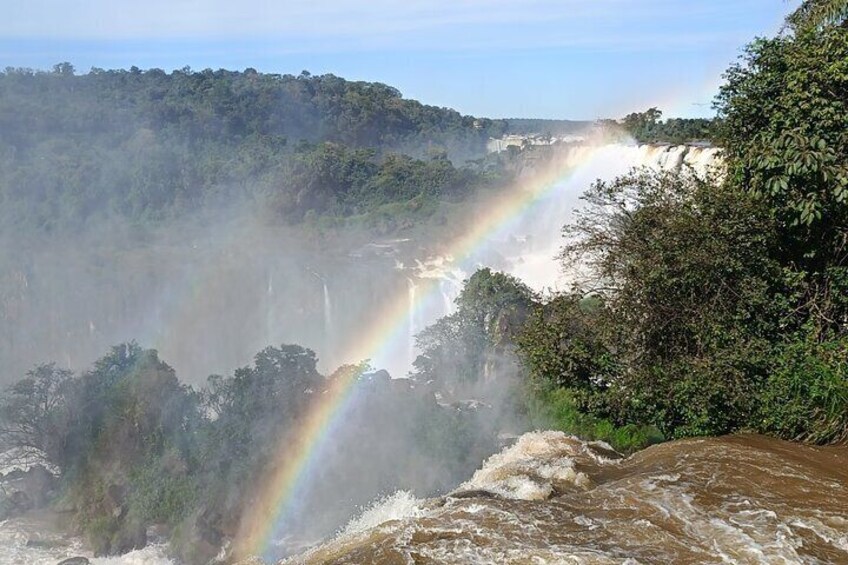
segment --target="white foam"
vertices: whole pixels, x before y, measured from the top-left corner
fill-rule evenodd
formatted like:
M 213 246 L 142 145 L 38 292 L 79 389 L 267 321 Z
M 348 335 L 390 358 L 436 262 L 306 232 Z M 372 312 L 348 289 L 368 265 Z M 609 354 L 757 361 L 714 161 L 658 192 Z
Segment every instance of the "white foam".
M 176 565 L 175 561 L 167 557 L 166 548 L 160 545 L 151 545 L 139 550 L 135 550 L 123 555 L 112 557 L 95 558 L 91 559 L 92 565 Z
M 120 556 L 95 558 L 85 547 L 81 539 L 74 537 L 67 537 L 57 533 L 46 533 L 36 524 L 32 524 L 22 520 L 7 520 L 0 523 L 0 562 L 4 565 L 54 565 L 61 560 L 79 556 L 88 558 L 93 565 L 172 565 L 176 563 L 168 557 L 165 546 L 161 545 L 152 545 Z M 28 545 L 32 540 L 39 543 Z
M 41 450 L 30 447 L 16 447 L 0 453 L 0 475 L 5 475 L 13 471 L 17 471 L 26 472 L 37 465 L 41 465 L 50 473 L 56 475 L 60 474 L 60 469 L 49 461 L 46 455 Z
M 506 498 L 525 500 L 543 500 L 548 498 L 554 493 L 557 486 L 568 485 L 580 488 L 587 488 L 591 483 L 587 475 L 576 470 L 575 465 L 577 456 L 591 453 L 585 443 L 562 432 L 552 431 L 526 433 L 521 436 L 516 443 L 489 458 L 470 480 L 462 484 L 458 490 L 482 490 L 494 493 Z
M 422 502 L 407 491 L 398 491 L 393 494 L 374 501 L 358 516 L 350 520 L 342 531 L 341 536 L 349 536 L 362 533 L 387 522 L 419 517 L 424 513 Z

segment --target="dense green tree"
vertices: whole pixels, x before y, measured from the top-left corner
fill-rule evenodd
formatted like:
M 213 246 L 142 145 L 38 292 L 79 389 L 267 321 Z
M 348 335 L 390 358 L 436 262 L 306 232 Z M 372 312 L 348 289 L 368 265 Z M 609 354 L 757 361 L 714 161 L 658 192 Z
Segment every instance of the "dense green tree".
M 589 289 L 601 295 L 625 330 L 622 336 L 641 357 L 661 359 L 683 354 L 701 354 L 728 337 L 721 330 L 729 321 L 740 320 L 747 324 L 746 329 L 755 334 L 768 332 L 758 314 L 770 296 L 772 282 L 780 273 L 779 266 L 769 259 L 776 227 L 756 198 L 743 196 L 731 188 L 686 175 L 643 171 L 630 174 L 608 183 L 598 182 L 584 195 L 587 205 L 564 231 L 568 242 L 562 254 L 567 266 L 589 265 L 595 274 Z
M 419 334 L 416 339 L 421 354 L 415 362 L 416 378 L 423 380 L 437 380 L 449 388 L 460 383 L 473 383 L 494 372 L 505 353 L 511 352 L 514 334 L 519 331 L 529 313 L 534 295 L 528 287 L 512 276 L 485 268 L 478 271 L 467 280 L 462 292 L 456 301 L 457 312 L 442 318 Z
M 771 258 L 777 231 L 762 202 L 720 182 L 674 173 L 636 172 L 609 183 L 599 182 L 584 196 L 588 204 L 565 230 L 568 242 L 562 255 L 568 266 L 589 265 L 595 276 L 584 288 L 603 300 L 597 328 L 587 343 L 580 333 L 559 346 L 563 364 L 576 354 L 583 367 L 592 367 L 605 390 L 602 398 L 594 398 L 586 407 L 600 416 L 611 416 L 617 423 L 642 422 L 657 425 L 667 435 L 722 433 L 741 427 L 752 414 L 752 394 L 762 381 L 766 368 L 763 344 L 780 336 L 783 302 L 775 298 L 784 290 L 780 265 Z M 564 384 L 575 389 L 582 386 L 572 371 Z M 574 324 L 574 313 L 560 322 Z
M 613 424 L 644 423 L 657 425 L 667 436 L 715 434 L 748 428 L 806 441 L 827 442 L 845 440 L 848 406 L 845 353 L 848 340 L 848 157 L 848 81 L 848 35 L 840 2 L 810 1 L 790 18 L 790 28 L 774 39 L 758 39 L 748 49 L 741 62 L 730 69 L 717 101 L 719 112 L 717 140 L 723 147 L 725 169 L 704 179 L 681 173 L 634 172 L 609 183 L 597 183 L 584 195 L 587 205 L 565 229 L 567 243 L 562 254 L 567 266 L 589 266 L 595 276 L 582 284 L 582 291 L 600 299 L 597 315 L 588 318 L 573 297 L 558 297 L 531 317 L 519 349 L 531 375 L 549 386 L 549 406 L 560 420 L 586 428 L 585 418 L 611 418 Z M 623 122 L 642 140 L 660 132 L 658 112 L 631 115 Z
M 819 27 L 836 24 L 843 24 L 848 18 L 848 3 L 844 0 L 805 0 L 798 9 L 789 16 L 788 23 L 793 27 L 797 29 L 806 29 Z
M 726 153 L 731 183 L 763 200 L 777 223 L 780 241 L 776 258 L 796 279 L 801 290 L 795 320 L 811 320 L 817 333 L 844 332 L 848 318 L 844 297 L 848 265 L 848 109 L 848 28 L 827 24 L 822 27 L 802 27 L 795 33 L 755 41 L 748 49 L 743 61 L 731 68 L 717 102 L 721 120 L 720 139 Z M 814 11 L 822 3 L 808 2 L 804 7 Z
M 535 308 L 516 339 L 520 355 L 528 370 L 528 375 L 536 386 L 542 388 L 567 388 L 577 392 L 590 393 L 604 390 L 617 378 L 619 369 L 616 355 L 607 346 L 607 342 L 602 335 L 603 327 L 601 317 L 606 310 L 597 297 L 581 298 L 577 295 L 561 294 Z
M 8 388 L 0 399 L 0 443 L 6 449 L 19 449 L 22 457 L 37 458 L 32 455 L 42 453 L 46 463 L 57 465 L 65 464 L 66 454 L 62 444 L 62 437 L 67 431 L 63 426 L 67 413 L 67 396 L 73 376 L 71 371 L 59 368 L 53 363 L 38 366 L 27 372 L 25 377 Z
M 71 65 L 63 62 L 50 73 L 8 67 L 0 76 L 0 229 L 51 231 L 79 227 L 115 215 L 141 223 L 166 220 L 208 206 L 251 205 L 278 220 L 299 221 L 306 215 L 344 216 L 368 213 L 385 204 L 467 193 L 479 180 L 470 171 L 456 168 L 449 160 L 430 158 L 435 147 L 456 163 L 484 155 L 486 139 L 502 130 L 501 122 L 477 119 L 403 98 L 397 90 L 379 83 L 351 82 L 332 75 L 264 75 L 251 69 L 242 72 L 183 69 L 169 73 L 159 70 L 93 70 L 78 76 Z
M 671 118 L 661 121 L 662 113 L 658 108 L 651 108 L 643 112 L 637 112 L 629 114 L 619 121 L 611 120 L 603 120 L 599 123 L 608 133 L 620 130 L 640 143 L 663 143 L 680 144 L 710 141 L 714 136 L 712 120 L 699 118 Z

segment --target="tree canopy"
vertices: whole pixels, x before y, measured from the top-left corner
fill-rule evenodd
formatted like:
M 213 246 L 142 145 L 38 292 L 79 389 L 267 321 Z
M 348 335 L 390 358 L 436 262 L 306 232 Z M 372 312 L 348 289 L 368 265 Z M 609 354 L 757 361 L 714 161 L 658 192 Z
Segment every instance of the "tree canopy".
M 486 139 L 504 130 L 503 122 L 475 118 L 403 98 L 397 90 L 381 83 L 351 82 L 332 75 L 280 75 L 220 70 L 114 70 L 92 69 L 88 74 L 75 74 L 72 64 L 61 63 L 50 72 L 8 68 L 0 76 L 0 224 L 18 230 L 52 231 L 80 227 L 104 217 L 117 216 L 138 222 L 166 220 L 206 206 L 251 206 L 280 215 L 273 220 L 300 221 L 306 214 L 338 216 L 361 214 L 383 204 L 470 190 L 479 178 L 452 165 L 485 154 Z

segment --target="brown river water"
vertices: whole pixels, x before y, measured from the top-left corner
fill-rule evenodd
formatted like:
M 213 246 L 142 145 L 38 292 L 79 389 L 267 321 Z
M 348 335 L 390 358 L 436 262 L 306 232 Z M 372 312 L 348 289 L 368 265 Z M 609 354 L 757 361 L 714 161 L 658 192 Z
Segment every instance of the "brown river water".
M 810 447 L 754 435 L 738 435 L 719 438 L 682 440 L 654 446 L 622 459 L 598 443 L 585 443 L 558 432 L 536 432 L 523 435 L 516 443 L 489 459 L 468 482 L 452 493 L 439 499 L 419 500 L 406 493 L 397 493 L 366 511 L 333 540 L 287 562 L 294 563 L 372 563 L 376 564 L 499 563 L 519 564 L 568 563 L 604 564 L 609 563 L 848 563 L 848 447 Z

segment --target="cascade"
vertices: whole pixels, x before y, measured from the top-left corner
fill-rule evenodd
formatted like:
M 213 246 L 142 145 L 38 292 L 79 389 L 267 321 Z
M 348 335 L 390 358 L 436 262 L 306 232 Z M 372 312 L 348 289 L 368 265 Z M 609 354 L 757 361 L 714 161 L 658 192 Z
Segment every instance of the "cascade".
M 717 148 L 694 146 L 625 145 L 592 146 L 585 144 L 570 147 L 563 156 L 568 172 L 551 187 L 544 187 L 541 195 L 475 243 L 471 252 L 459 258 L 449 254 L 415 258 L 408 267 L 396 261 L 394 267 L 407 275 L 408 312 L 406 321 L 407 339 L 398 341 L 393 350 L 380 360 L 392 375 L 402 375 L 411 369 L 415 356 L 415 333 L 455 310 L 454 300 L 462 290 L 463 281 L 480 267 L 488 267 L 513 275 L 538 292 L 565 291 L 585 273 L 563 272 L 557 256 L 563 244 L 561 230 L 581 204 L 580 197 L 597 179 L 609 181 L 636 168 L 645 167 L 668 171 L 690 168 L 698 175 L 703 175 L 720 158 Z M 436 279 L 431 296 L 416 296 L 422 289 L 416 289 L 415 279 Z M 520 181 L 514 190 L 525 190 Z
M 330 293 L 325 279 L 323 282 L 323 308 L 324 330 L 326 335 L 329 336 L 332 329 L 332 310 Z
M 266 292 L 264 323 L 265 324 L 264 339 L 265 343 L 275 343 L 274 334 L 276 314 L 275 302 L 273 286 L 273 276 L 271 272 L 268 273 Z
M 845 527 L 848 508 L 848 450 L 844 447 L 810 447 L 750 434 L 679 440 L 651 447 L 624 459 L 602 442 L 586 442 L 557 431 L 528 432 L 490 458 L 459 489 L 439 499 L 418 499 L 403 490 L 378 500 L 334 538 L 297 558 L 294 562 L 308 565 L 332 562 L 375 562 L 390 554 L 402 562 L 463 563 L 506 563 L 513 555 L 532 563 L 848 563 Z
M 410 365 L 414 361 L 415 349 L 415 338 L 417 331 L 415 314 L 416 292 L 416 285 L 412 278 L 407 277 L 408 297 L 408 357 L 407 359 Z
M 563 244 L 561 229 L 573 216 L 573 211 L 581 206 L 580 197 L 596 180 L 611 180 L 636 168 L 645 167 L 668 171 L 690 168 L 696 175 L 703 176 L 720 158 L 718 148 L 694 146 L 616 145 L 597 147 L 582 145 L 570 148 L 563 158 L 571 170 L 556 185 L 520 214 L 517 218 L 482 242 L 470 261 L 482 266 L 488 266 L 505 271 L 519 278 L 537 291 L 566 289 L 579 277 L 581 273 L 563 273 L 556 257 Z M 493 264 L 492 257 L 497 258 L 497 264 Z M 450 272 L 450 265 L 444 270 Z
M 449 315 L 453 313 L 453 302 L 447 290 L 448 282 L 447 280 L 442 280 L 439 285 L 440 287 L 440 292 L 442 299 L 444 307 L 444 315 Z

